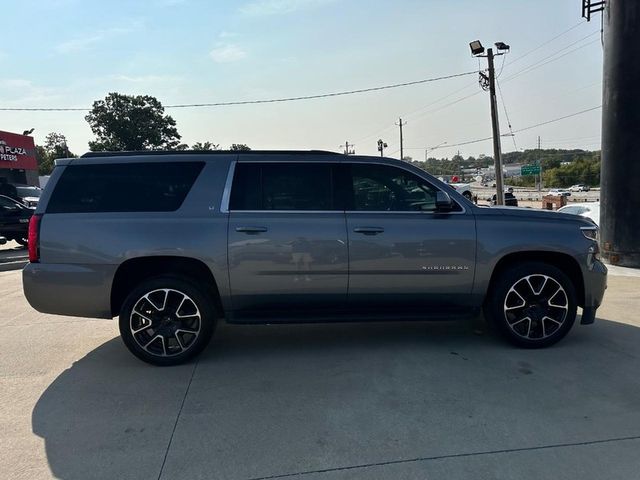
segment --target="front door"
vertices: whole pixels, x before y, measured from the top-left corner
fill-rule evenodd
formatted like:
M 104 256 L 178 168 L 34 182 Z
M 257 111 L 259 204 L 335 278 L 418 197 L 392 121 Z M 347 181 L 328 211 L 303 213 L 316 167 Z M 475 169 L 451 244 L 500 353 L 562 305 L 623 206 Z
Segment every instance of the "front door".
M 348 306 L 353 309 L 380 312 L 386 309 L 400 313 L 418 312 L 426 315 L 453 313 L 467 309 L 470 304 L 475 268 L 476 244 L 475 219 L 473 214 L 457 204 L 455 210 L 448 213 L 437 213 L 435 206 L 437 187 L 428 180 L 405 168 L 373 163 L 351 163 L 346 166 L 347 185 L 352 188 L 346 213 L 350 256 Z
M 228 233 L 229 276 L 234 314 L 236 318 L 276 317 L 283 318 L 304 314 L 305 319 L 326 311 L 345 308 L 348 276 L 347 239 L 344 210 L 336 207 L 333 191 L 335 164 L 327 162 L 314 162 L 312 158 L 304 162 L 240 161 L 236 166 L 230 197 Z

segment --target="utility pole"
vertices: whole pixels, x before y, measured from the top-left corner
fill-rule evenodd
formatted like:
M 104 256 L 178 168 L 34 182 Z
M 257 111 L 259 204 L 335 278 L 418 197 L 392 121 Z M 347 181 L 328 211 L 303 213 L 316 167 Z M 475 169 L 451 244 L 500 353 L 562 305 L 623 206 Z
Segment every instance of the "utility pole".
M 538 165 L 540 168 L 539 175 L 538 192 L 541 192 L 542 188 L 542 168 L 540 156 L 542 154 L 540 153 L 541 147 L 541 138 L 542 137 L 538 136 L 537 140 L 538 158 L 538 162 L 537 160 Z
M 637 132 L 640 121 L 640 64 L 637 60 L 640 55 L 640 37 L 639 6 L 637 0 L 613 0 L 605 2 L 583 1 L 583 15 L 589 20 L 592 13 L 603 10 L 604 55 L 603 70 L 603 91 L 600 210 L 601 246 L 604 259 L 612 264 L 629 267 L 640 267 L 640 195 L 635 193 L 640 171 L 638 156 L 640 149 L 640 137 Z
M 495 82 L 495 73 L 493 48 L 488 48 L 487 55 L 489 72 L 489 86 L 491 109 L 491 113 L 493 137 L 493 145 L 495 166 L 496 184 L 496 205 L 504 205 L 504 195 L 503 178 L 501 152 L 501 143 L 498 116 Z
M 403 150 L 403 126 L 406 125 L 406 122 L 403 123 L 402 119 L 400 117 L 398 123 L 395 124 L 399 126 L 400 140 L 400 157 L 401 161 L 404 157 Z
M 499 125 L 495 82 L 494 53 L 492 48 L 488 48 L 484 56 L 485 49 L 479 40 L 470 43 L 470 47 L 472 55 L 478 57 L 487 57 L 488 63 L 488 77 L 483 72 L 479 72 L 480 76 L 480 84 L 484 90 L 489 90 L 490 96 L 490 100 L 493 140 L 494 158 L 496 185 L 496 205 L 504 205 L 504 198 L 503 175 L 501 152 L 501 141 Z M 498 51 L 496 56 L 506 54 L 511 47 L 503 42 L 496 42 L 495 45 Z
M 340 145 L 341 148 L 345 148 L 344 149 L 343 153 L 346 155 L 351 155 L 355 154 L 355 146 L 354 144 L 350 144 L 347 140 L 344 145 Z M 350 148 L 351 146 L 351 150 Z

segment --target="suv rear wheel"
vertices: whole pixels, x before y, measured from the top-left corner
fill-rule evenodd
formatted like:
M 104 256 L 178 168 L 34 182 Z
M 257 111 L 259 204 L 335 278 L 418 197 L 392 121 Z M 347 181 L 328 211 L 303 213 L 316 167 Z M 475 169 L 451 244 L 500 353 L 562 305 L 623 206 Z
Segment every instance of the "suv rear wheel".
M 485 314 L 500 330 L 503 335 L 512 343 L 518 346 L 529 348 L 539 348 L 549 346 L 561 340 L 571 328 L 575 320 L 577 307 L 575 289 L 571 280 L 560 270 L 552 265 L 540 262 L 529 262 L 509 268 L 502 272 L 497 280 L 492 286 L 485 305 Z
M 214 305 L 210 297 L 195 284 L 185 278 L 166 276 L 162 276 L 146 280 L 131 291 L 124 301 L 119 318 L 119 327 L 122 339 L 129 350 L 140 359 L 151 364 L 164 366 L 180 364 L 200 353 L 209 343 L 215 327 L 216 318 Z

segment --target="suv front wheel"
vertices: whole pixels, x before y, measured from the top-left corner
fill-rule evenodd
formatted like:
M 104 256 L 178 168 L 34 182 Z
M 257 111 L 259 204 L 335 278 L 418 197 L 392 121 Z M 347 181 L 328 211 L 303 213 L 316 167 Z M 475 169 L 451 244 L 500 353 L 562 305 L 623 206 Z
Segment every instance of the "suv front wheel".
M 527 262 L 520 265 L 511 267 L 503 271 L 493 284 L 485 305 L 485 314 L 500 330 L 503 335 L 512 343 L 518 346 L 529 348 L 539 348 L 549 346 L 561 340 L 571 328 L 575 320 L 577 307 L 575 289 L 571 280 L 559 269 L 549 264 L 538 262 Z
M 128 349 L 139 358 L 151 364 L 164 366 L 180 364 L 200 353 L 208 344 L 214 331 L 216 317 L 213 302 L 197 285 L 186 279 L 177 277 L 161 276 L 144 281 L 130 292 L 123 304 L 119 318 L 119 327 L 121 336 Z

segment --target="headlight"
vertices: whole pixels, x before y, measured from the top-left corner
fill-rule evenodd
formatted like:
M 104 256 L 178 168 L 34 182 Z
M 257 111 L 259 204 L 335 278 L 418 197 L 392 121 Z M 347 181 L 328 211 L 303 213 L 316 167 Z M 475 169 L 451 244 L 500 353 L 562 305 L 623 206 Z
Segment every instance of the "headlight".
M 599 228 L 595 225 L 591 226 L 579 227 L 583 235 L 587 238 L 591 240 L 598 241 L 599 234 L 598 236 L 598 234 Z
M 600 260 L 599 253 L 599 236 L 598 232 L 599 230 L 598 226 L 594 225 L 592 226 L 580 227 L 581 232 L 586 238 L 593 241 L 592 245 L 589 246 L 587 258 L 587 263 L 589 270 L 591 270 L 595 261 Z

